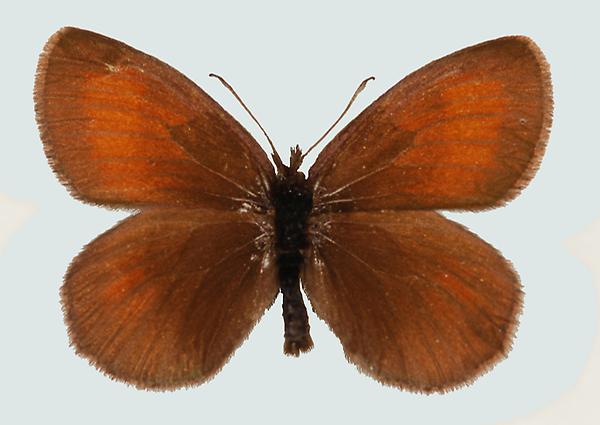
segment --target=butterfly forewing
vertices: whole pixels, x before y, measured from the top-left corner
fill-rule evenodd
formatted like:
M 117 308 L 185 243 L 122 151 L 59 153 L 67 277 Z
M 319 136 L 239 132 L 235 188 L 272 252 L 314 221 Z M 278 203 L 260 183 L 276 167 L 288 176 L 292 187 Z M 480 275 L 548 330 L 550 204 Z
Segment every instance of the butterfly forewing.
M 136 215 L 125 220 L 90 243 L 69 267 L 62 290 L 63 303 L 71 340 L 77 351 L 110 376 L 143 388 L 172 388 L 204 382 L 219 371 L 274 300 L 278 291 L 269 237 L 259 225 L 261 218 L 250 214 L 219 211 L 161 209 Z
M 462 227 L 434 212 L 365 212 L 330 214 L 317 217 L 311 225 L 312 244 L 303 275 L 303 285 L 316 314 L 326 322 L 340 339 L 347 357 L 365 373 L 386 384 L 421 392 L 444 391 L 468 382 L 484 371 L 507 352 L 510 346 L 522 300 L 522 293 L 518 278 L 509 263 L 492 247 Z
M 73 28 L 64 28 L 52 36 L 45 47 L 39 62 L 35 86 L 35 101 L 37 117 L 47 155 L 58 176 L 76 197 L 86 201 L 113 206 L 137 207 L 158 205 L 165 206 L 236 208 L 245 203 L 266 206 L 268 202 L 268 185 L 275 173 L 265 154 L 247 131 L 202 90 L 187 78 L 166 64 L 115 40 L 91 32 Z
M 552 96 L 548 67 L 539 48 L 527 37 L 506 37 L 470 47 L 433 62 L 405 78 L 371 105 L 337 135 L 324 149 L 310 170 L 310 179 L 315 188 L 315 207 L 317 211 L 350 211 L 392 209 L 478 209 L 496 206 L 513 198 L 533 175 L 545 146 L 552 114 Z

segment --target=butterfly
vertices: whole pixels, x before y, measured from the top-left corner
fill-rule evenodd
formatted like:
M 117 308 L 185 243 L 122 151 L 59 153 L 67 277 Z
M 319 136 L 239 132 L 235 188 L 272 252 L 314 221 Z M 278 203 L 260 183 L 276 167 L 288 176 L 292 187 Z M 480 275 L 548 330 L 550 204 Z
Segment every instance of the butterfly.
M 384 384 L 416 392 L 444 392 L 470 383 L 506 355 L 510 348 L 522 306 L 523 293 L 517 273 L 498 251 L 462 226 L 442 216 L 437 210 L 481 211 L 500 206 L 517 196 L 537 170 L 549 135 L 553 104 L 549 67 L 540 49 L 526 36 L 508 36 L 469 47 L 432 62 L 403 79 L 363 111 L 325 146 L 306 176 L 298 170 L 306 155 L 298 147 L 291 149 L 290 164 L 285 166 L 270 140 L 272 161 L 245 129 L 198 86 L 170 66 L 119 41 L 79 28 L 63 28 L 50 37 L 40 57 L 34 87 L 35 112 L 45 152 L 57 177 L 77 200 L 110 208 L 123 208 L 136 212 L 89 243 L 68 267 L 60 293 L 70 340 L 76 352 L 111 377 L 143 389 L 168 390 L 199 384 L 211 378 L 224 366 L 280 292 L 283 299 L 284 353 L 296 356 L 313 348 L 303 291 L 314 311 L 339 338 L 346 356 L 359 370 Z M 241 100 L 226 81 L 218 77 Z

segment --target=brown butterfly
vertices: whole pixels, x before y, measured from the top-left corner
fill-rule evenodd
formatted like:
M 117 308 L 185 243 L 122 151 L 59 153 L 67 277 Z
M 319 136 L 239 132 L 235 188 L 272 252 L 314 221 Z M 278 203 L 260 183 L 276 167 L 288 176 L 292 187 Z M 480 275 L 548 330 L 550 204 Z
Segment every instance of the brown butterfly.
M 297 355 L 313 348 L 300 282 L 317 316 L 324 320 L 341 341 L 348 360 L 366 374 L 385 384 L 420 392 L 443 392 L 470 382 L 508 353 L 523 301 L 519 279 L 509 262 L 487 243 L 434 210 L 486 210 L 512 200 L 534 175 L 548 139 L 552 113 L 552 95 L 549 68 L 539 48 L 525 36 L 506 37 L 469 47 L 431 63 L 400 81 L 352 121 L 323 149 L 306 178 L 298 169 L 305 157 L 298 147 L 291 150 L 290 166 L 284 165 L 270 141 L 276 169 L 251 135 L 198 86 L 165 63 L 110 38 L 77 28 L 63 28 L 49 39 L 40 58 L 35 83 L 36 115 L 48 160 L 62 183 L 79 200 L 112 208 L 127 208 L 137 212 L 88 244 L 69 266 L 62 289 L 62 301 L 70 338 L 77 352 L 111 377 L 146 389 L 170 389 L 202 383 L 218 373 L 281 291 L 283 303 L 286 354 Z

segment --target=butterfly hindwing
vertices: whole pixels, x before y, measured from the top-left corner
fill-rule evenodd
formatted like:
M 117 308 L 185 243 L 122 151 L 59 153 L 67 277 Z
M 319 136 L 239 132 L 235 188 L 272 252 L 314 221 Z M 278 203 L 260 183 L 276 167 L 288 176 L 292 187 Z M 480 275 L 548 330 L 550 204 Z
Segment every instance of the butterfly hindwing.
M 311 224 L 312 245 L 303 274 L 303 285 L 315 313 L 326 322 L 341 341 L 347 358 L 365 373 L 386 384 L 420 392 L 445 391 L 470 381 L 506 354 L 510 346 L 522 301 L 522 293 L 518 277 L 508 262 L 492 247 L 459 225 L 434 212 L 381 212 L 336 213 L 322 216 Z
M 274 300 L 278 292 L 273 256 L 267 236 L 258 224 L 261 219 L 249 214 L 231 212 L 199 210 L 161 209 L 139 213 L 125 220 L 93 241 L 75 258 L 66 275 L 62 291 L 63 306 L 71 340 L 76 350 L 109 376 L 135 385 L 140 388 L 167 389 L 196 384 L 207 380 L 220 370 Z

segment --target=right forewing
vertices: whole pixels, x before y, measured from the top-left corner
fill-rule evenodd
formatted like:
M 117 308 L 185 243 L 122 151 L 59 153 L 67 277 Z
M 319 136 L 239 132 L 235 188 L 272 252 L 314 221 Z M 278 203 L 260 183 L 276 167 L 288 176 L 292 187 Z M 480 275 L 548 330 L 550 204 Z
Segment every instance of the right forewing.
M 310 170 L 310 179 L 316 189 L 314 205 L 318 210 L 337 211 L 444 209 L 475 210 L 496 207 L 515 197 L 534 175 L 545 147 L 552 115 L 552 91 L 548 66 L 540 49 L 527 37 L 505 37 L 466 48 L 431 63 L 406 77 L 367 108 L 332 140 L 323 150 Z

